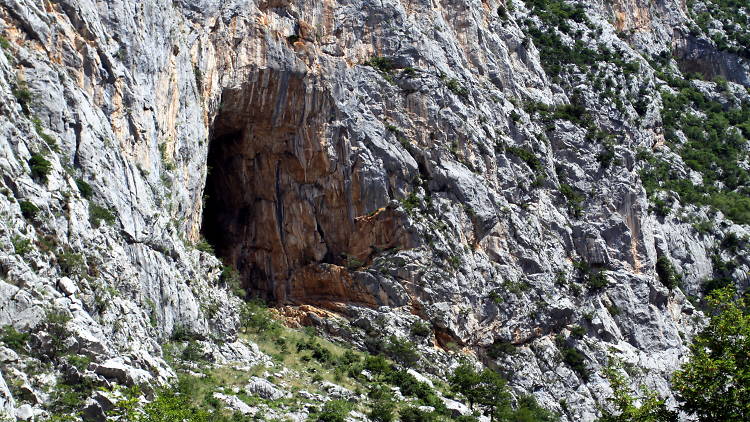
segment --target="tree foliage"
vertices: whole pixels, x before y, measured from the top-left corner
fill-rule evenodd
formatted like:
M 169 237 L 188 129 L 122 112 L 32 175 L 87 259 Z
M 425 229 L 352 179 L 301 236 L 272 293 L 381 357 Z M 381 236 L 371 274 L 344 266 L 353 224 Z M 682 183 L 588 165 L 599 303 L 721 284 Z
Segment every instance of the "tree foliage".
M 609 365 L 605 370 L 605 375 L 610 382 L 613 389 L 613 396 L 607 400 L 614 406 L 614 411 L 605 410 L 599 422 L 677 422 L 677 413 L 667 408 L 664 400 L 660 399 L 656 393 L 644 387 L 642 389 L 642 398 L 639 405 L 627 383 L 626 379 L 621 373 L 619 369 L 616 365 Z
M 712 292 L 707 298 L 711 318 L 707 327 L 695 338 L 691 348 L 691 359 L 676 373 L 673 384 L 681 402 L 681 409 L 696 416 L 699 421 L 714 421 L 737 422 L 750 420 L 750 317 L 747 298 L 736 298 L 733 289 L 726 288 Z
M 450 386 L 454 391 L 463 395 L 469 402 L 472 409 L 477 405 L 481 406 L 495 422 L 553 422 L 558 420 L 558 416 L 540 407 L 532 396 L 522 396 L 518 398 L 516 406 L 512 407 L 512 398 L 505 379 L 495 371 L 486 368 L 478 372 L 471 366 L 467 364 L 461 364 L 454 372 L 449 381 Z

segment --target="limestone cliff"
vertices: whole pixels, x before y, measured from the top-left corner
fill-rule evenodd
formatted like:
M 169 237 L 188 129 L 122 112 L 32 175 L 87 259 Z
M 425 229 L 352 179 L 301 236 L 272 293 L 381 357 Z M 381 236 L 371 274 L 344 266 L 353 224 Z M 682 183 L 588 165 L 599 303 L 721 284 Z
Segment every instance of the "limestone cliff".
M 216 361 L 253 366 L 268 358 L 237 334 L 242 300 L 229 291 L 235 281 L 249 297 L 263 297 L 292 321 L 316 325 L 333 337 L 366 350 L 374 337 L 410 337 L 423 353 L 419 370 L 443 378 L 463 354 L 503 370 L 516 392 L 530 394 L 569 421 L 593 421 L 612 390 L 600 370 L 613 358 L 626 362 L 633 385 L 645 384 L 670 400 L 669 377 L 686 357 L 687 345 L 703 318 L 687 298 L 701 295 L 705 281 L 728 279 L 748 285 L 748 221 L 740 209 L 750 193 L 746 142 L 706 165 L 687 153 L 693 132 L 672 122 L 689 111 L 708 121 L 700 105 L 711 101 L 740 117 L 717 135 L 727 144 L 750 136 L 742 112 L 750 106 L 748 63 L 737 41 L 716 42 L 722 21 L 694 23 L 710 2 L 657 1 L 339 0 L 0 0 L 0 190 L 0 324 L 29 334 L 32 351 L 59 350 L 89 357 L 91 364 L 79 371 L 59 362 L 35 375 L 29 368 L 41 359 L 0 347 L 0 404 L 10 416 L 45 415 L 54 378 L 75 372 L 98 385 L 164 385 L 175 375 L 163 357 L 165 343 L 188 331 Z M 688 87 L 701 96 L 681 104 L 668 100 Z M 409 327 L 419 319 L 431 327 L 427 338 L 414 336 Z M 703 193 L 698 200 L 675 187 L 685 179 Z M 56 345 L 54 330 L 61 321 L 70 335 Z M 87 418 L 101 417 L 101 401 L 91 400 Z M 584 360 L 576 366 L 560 354 L 575 349 Z M 515 353 L 497 353 L 498 345 L 510 344 Z

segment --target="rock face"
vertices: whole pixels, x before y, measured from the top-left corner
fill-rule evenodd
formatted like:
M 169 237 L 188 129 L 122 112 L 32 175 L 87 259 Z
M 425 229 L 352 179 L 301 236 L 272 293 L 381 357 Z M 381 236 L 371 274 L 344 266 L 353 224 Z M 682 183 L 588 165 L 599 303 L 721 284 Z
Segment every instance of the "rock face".
M 444 375 L 457 356 L 444 350 L 454 347 L 503 367 L 516 391 L 533 394 L 543 406 L 561 413 L 564 420 L 594 420 L 610 389 L 600 370 L 615 358 L 642 370 L 631 377 L 669 398 L 668 378 L 685 357 L 686 345 L 703 318 L 686 297 L 699 294 L 701 281 L 716 276 L 717 255 L 733 262 L 732 275 L 747 286 L 747 249 L 714 250 L 731 232 L 740 240 L 750 231 L 711 211 L 672 200 L 669 216 L 658 216 L 642 182 L 644 150 L 670 153 L 672 170 L 688 178 L 695 172 L 665 143 L 655 56 L 675 51 L 673 68 L 727 78 L 738 103 L 748 101 L 748 65 L 739 56 L 718 50 L 710 38 L 686 35 L 691 20 L 682 1 L 581 1 L 587 19 L 572 17 L 561 42 L 605 49 L 635 72 L 601 60 L 594 66 L 564 65 L 553 75 L 549 56 L 532 28 L 546 23 L 530 2 L 357 0 L 198 0 L 184 1 L 0 0 L 0 33 L 3 37 L 0 71 L 0 323 L 34 335 L 33 340 L 92 358 L 92 374 L 102 383 L 165 383 L 174 374 L 162 357 L 162 343 L 180 332 L 205 341 L 236 337 L 240 301 L 227 290 L 222 262 L 237 269 L 242 288 L 286 308 L 283 313 L 327 329 L 332 335 L 364 347 L 372 334 L 415 337 L 409 327 L 421 318 L 435 334 L 420 340 L 427 371 Z M 667 289 L 656 272 L 658 257 L 665 257 L 682 276 L 682 288 Z M 559 358 L 564 348 L 576 348 L 585 357 L 587 377 Z M 0 376 L 0 406 L 13 416 L 16 404 Z M 219 347 L 217 360 L 257 361 Z M 716 222 L 710 234 L 694 231 L 694 219 Z M 64 345 L 49 341 L 62 327 L 69 335 Z M 622 90 L 622 97 L 604 97 L 602 86 Z M 517 354 L 496 353 L 500 344 L 513 344 Z M 200 246 L 201 235 L 214 246 L 217 258 Z M 342 331 L 332 314 L 354 323 Z M 569 334 L 576 325 L 586 330 L 580 340 Z M 540 118 L 539 110 L 557 110 L 554 118 Z M 713 83 L 704 82 L 707 95 L 720 91 Z
M 14 418 L 16 409 L 15 408 L 15 402 L 10 392 L 4 379 L 0 373 L 0 408 L 4 414 L 9 418 Z

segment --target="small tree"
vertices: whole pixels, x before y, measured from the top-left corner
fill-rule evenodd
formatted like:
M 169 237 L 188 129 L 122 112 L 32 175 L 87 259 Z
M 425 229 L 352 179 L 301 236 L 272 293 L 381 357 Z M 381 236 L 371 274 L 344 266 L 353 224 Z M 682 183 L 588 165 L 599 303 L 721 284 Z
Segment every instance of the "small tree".
M 469 364 L 462 364 L 455 370 L 453 375 L 449 381 L 452 389 L 456 392 L 464 395 L 469 402 L 471 410 L 476 403 L 487 409 L 492 419 L 500 409 L 509 408 L 510 400 L 510 394 L 507 388 L 506 382 L 498 373 L 486 368 L 480 372 L 475 371 Z
M 509 409 L 511 396 L 507 388 L 507 384 L 504 378 L 494 371 L 486 368 L 480 373 L 480 396 L 477 402 L 488 409 L 492 421 L 498 416 L 506 412 L 505 409 Z
M 419 361 L 420 355 L 413 343 L 405 339 L 400 339 L 395 336 L 391 336 L 385 350 L 386 354 L 402 365 L 409 367 L 414 367 Z
M 516 411 L 508 412 L 507 416 L 501 415 L 497 419 L 498 422 L 559 422 L 559 415 L 543 408 L 539 405 L 533 396 L 528 395 L 519 397 Z
M 371 400 L 371 409 L 368 415 L 370 419 L 376 422 L 392 422 L 395 418 L 396 403 L 392 394 L 387 386 L 380 384 L 376 384 L 372 386 L 368 395 Z
M 632 392 L 628 386 L 625 377 L 620 373 L 618 365 L 610 364 L 605 370 L 605 376 L 610 382 L 613 389 L 613 396 L 608 399 L 613 405 L 615 409 L 613 412 L 607 410 L 603 411 L 603 415 L 598 422 L 677 422 L 677 413 L 666 408 L 665 401 L 659 398 L 656 393 L 645 388 L 642 389 L 643 395 L 640 406 L 636 406 L 636 399 L 632 396 Z
M 711 317 L 708 326 L 695 338 L 691 348 L 691 358 L 675 375 L 673 383 L 681 402 L 681 409 L 696 416 L 699 421 L 713 421 L 736 422 L 750 420 L 750 315 L 748 311 L 750 304 L 746 298 L 735 298 L 735 292 L 730 288 L 724 288 L 711 293 L 706 300 Z
M 469 402 L 469 406 L 473 411 L 474 405 L 479 397 L 479 392 L 478 387 L 481 381 L 478 373 L 468 364 L 462 364 L 454 370 L 453 374 L 449 381 L 451 389 L 457 393 L 462 394 Z

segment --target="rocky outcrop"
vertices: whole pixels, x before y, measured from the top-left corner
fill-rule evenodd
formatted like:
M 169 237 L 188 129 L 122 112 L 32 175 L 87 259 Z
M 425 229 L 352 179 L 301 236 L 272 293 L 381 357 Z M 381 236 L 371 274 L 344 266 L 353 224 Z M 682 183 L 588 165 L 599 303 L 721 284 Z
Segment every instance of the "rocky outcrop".
M 0 373 L 0 405 L 1 415 L 6 418 L 14 418 L 16 409 L 15 406 L 15 401 L 10 392 L 4 379 Z
M 676 39 L 674 45 L 676 56 L 682 71 L 686 73 L 696 73 L 704 75 L 708 79 L 713 79 L 720 77 L 750 87 L 750 66 L 737 55 L 729 52 L 717 50 L 713 43 L 708 39 L 687 35 Z

